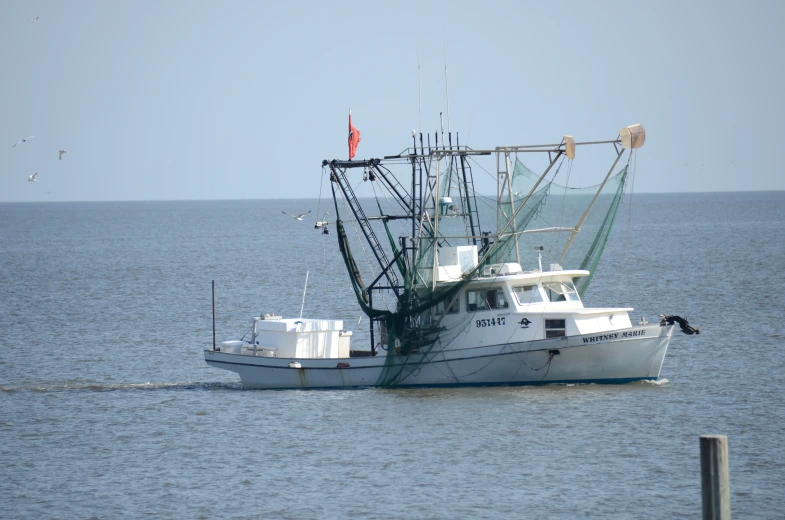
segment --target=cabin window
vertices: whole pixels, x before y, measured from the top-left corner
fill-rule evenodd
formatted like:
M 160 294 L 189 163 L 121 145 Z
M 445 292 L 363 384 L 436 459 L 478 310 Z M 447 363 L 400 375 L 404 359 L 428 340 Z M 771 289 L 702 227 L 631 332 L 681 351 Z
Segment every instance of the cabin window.
M 513 292 L 520 306 L 521 305 L 527 305 L 533 303 L 539 303 L 544 301 L 537 285 L 530 285 L 528 286 L 521 286 L 513 287 Z
M 580 301 L 580 298 L 574 285 L 570 280 L 566 282 L 562 282 L 562 285 L 567 289 L 566 295 L 570 301 Z
M 467 311 L 471 312 L 485 310 L 504 309 L 508 308 L 509 304 L 502 288 L 491 288 L 489 289 L 467 291 Z
M 545 332 L 546 338 L 562 337 L 566 335 L 566 327 L 564 319 L 545 319 Z
M 444 313 L 445 306 L 449 303 L 449 299 L 438 302 L 435 306 L 434 311 L 435 315 L 440 316 Z M 456 298 L 447 310 L 447 314 L 455 314 L 459 313 L 460 308 L 459 299 Z
M 548 297 L 551 302 L 572 301 L 581 301 L 572 282 L 548 282 L 543 284 L 546 290 Z

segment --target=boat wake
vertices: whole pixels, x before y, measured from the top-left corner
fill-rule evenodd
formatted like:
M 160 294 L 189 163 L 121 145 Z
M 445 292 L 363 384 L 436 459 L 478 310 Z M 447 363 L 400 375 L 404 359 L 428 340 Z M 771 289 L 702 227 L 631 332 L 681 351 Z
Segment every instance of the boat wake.
M 666 384 L 670 381 L 666 378 L 660 378 L 662 379 L 654 380 L 643 380 L 642 383 L 649 384 L 657 385 L 657 386 Z
M 130 391 L 138 390 L 147 391 L 161 390 L 176 391 L 201 390 L 205 391 L 224 390 L 243 390 L 240 382 L 185 382 L 155 383 L 151 382 L 141 383 L 116 383 L 74 382 L 61 382 L 63 383 L 19 385 L 6 385 L 0 386 L 0 391 L 10 393 L 23 391 L 44 392 L 84 391 L 93 392 Z

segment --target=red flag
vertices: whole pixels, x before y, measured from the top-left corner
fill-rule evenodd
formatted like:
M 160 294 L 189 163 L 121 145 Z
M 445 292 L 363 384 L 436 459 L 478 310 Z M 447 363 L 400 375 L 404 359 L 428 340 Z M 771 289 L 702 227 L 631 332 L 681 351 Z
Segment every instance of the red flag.
M 351 110 L 349 113 L 349 132 L 348 136 L 349 156 L 349 161 L 355 156 L 357 147 L 361 139 L 359 131 L 353 126 L 352 121 Z

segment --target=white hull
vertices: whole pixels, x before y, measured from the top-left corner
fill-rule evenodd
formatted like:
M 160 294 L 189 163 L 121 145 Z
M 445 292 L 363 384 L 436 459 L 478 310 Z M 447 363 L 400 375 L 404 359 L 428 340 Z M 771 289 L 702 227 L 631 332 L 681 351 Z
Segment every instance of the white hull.
M 650 325 L 601 333 L 441 351 L 423 363 L 422 356 L 386 356 L 384 351 L 375 357 L 316 359 L 261 357 L 205 350 L 205 360 L 209 365 L 235 372 L 240 376 L 243 386 L 249 389 L 315 389 L 368 387 L 381 386 L 393 374 L 400 373 L 400 377 L 392 384 L 383 386 L 409 387 L 491 385 L 521 385 L 565 383 L 625 383 L 633 381 L 658 379 L 674 326 Z M 296 361 L 301 368 L 293 368 L 288 365 Z M 349 367 L 338 368 L 339 363 Z

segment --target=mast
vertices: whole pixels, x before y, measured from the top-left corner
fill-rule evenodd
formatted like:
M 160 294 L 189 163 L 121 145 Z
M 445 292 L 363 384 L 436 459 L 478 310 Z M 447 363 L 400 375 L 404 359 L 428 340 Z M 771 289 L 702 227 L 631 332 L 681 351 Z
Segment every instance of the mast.
M 439 193 L 439 186 L 440 168 L 441 160 L 437 156 L 436 167 L 435 184 L 433 230 L 434 241 L 433 242 L 433 265 L 432 288 L 435 289 L 438 276 L 438 228 L 440 208 Z
M 411 205 L 410 209 L 411 221 L 411 237 L 413 237 L 416 229 L 416 222 L 415 217 L 416 211 L 417 187 L 416 183 L 417 179 L 417 164 L 418 160 L 417 153 L 417 147 L 416 132 L 412 129 L 413 147 L 413 153 L 411 157 L 412 174 Z M 414 241 L 411 242 L 412 250 L 412 258 L 411 256 L 410 266 L 414 267 L 416 259 L 414 255 Z M 405 240 L 404 236 L 401 240 Z
M 424 209 L 423 200 L 423 171 L 425 171 L 426 179 L 428 174 L 428 166 L 425 160 L 424 144 L 422 131 L 419 135 L 420 145 L 420 152 L 421 158 L 419 158 L 420 166 L 418 169 L 418 194 L 413 196 L 417 196 L 418 206 L 418 213 L 416 216 L 416 222 L 418 223 L 422 222 Z M 415 240 L 416 226 L 413 226 L 412 238 L 413 242 L 412 259 L 412 265 L 416 265 L 417 256 L 420 245 L 419 241 Z
M 510 170 L 509 152 L 505 152 L 504 157 L 505 157 L 506 177 L 507 187 L 508 189 L 511 213 L 515 211 L 514 194 L 513 195 L 512 180 Z M 521 262 L 519 248 L 519 237 L 517 231 L 517 223 L 515 219 L 512 219 L 512 223 L 514 236 L 516 258 L 516 262 L 520 265 Z

